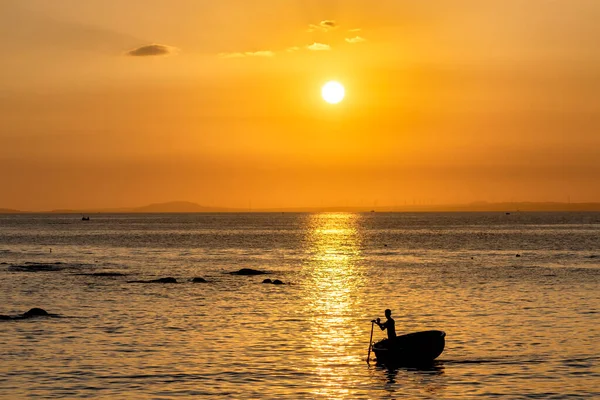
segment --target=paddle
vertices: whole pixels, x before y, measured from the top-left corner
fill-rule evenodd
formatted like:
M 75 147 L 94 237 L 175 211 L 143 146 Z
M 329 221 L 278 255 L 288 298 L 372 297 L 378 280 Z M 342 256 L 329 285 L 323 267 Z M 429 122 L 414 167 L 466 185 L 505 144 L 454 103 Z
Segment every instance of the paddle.
M 368 352 L 367 362 L 368 364 L 370 360 L 370 356 L 372 345 L 372 339 L 373 335 L 374 323 L 375 322 L 371 321 L 372 323 L 371 332 L 370 336 Z

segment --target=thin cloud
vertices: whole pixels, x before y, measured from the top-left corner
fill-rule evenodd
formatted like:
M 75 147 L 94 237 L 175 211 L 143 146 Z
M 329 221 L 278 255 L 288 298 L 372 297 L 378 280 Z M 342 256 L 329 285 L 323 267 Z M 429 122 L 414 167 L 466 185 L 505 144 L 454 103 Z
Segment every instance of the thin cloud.
M 309 32 L 320 31 L 324 32 L 328 32 L 332 30 L 336 29 L 340 26 L 333 20 L 322 20 L 318 25 L 312 24 L 309 25 L 308 33 Z
M 127 55 L 132 56 L 140 57 L 151 56 L 162 56 L 167 55 L 174 54 L 179 50 L 173 47 L 159 44 L 148 44 L 150 45 L 145 45 L 131 50 L 127 52 Z
M 272 57 L 276 54 L 275 53 L 271 51 L 258 51 L 254 52 L 241 52 L 223 53 L 219 53 L 218 56 L 222 58 L 231 58 L 254 57 Z
M 218 56 L 222 58 L 238 58 L 245 57 L 245 54 L 241 52 L 236 52 L 232 53 L 219 53 Z
M 363 30 L 360 28 L 357 28 L 353 29 L 349 29 L 348 32 L 360 32 Z
M 257 51 L 255 52 L 246 52 L 245 54 L 246 56 L 255 57 L 270 57 L 274 56 L 274 52 L 270 51 Z
M 366 42 L 366 39 L 362 37 L 358 36 L 351 38 L 345 38 L 345 41 L 351 44 L 354 44 Z
M 286 49 L 286 52 L 290 53 L 295 52 L 300 50 L 300 47 L 294 46 L 295 47 L 290 47 Z
M 312 45 L 307 46 L 307 49 L 313 51 L 326 51 L 331 50 L 331 46 L 327 44 L 325 44 L 314 42 L 316 43 L 310 44 Z

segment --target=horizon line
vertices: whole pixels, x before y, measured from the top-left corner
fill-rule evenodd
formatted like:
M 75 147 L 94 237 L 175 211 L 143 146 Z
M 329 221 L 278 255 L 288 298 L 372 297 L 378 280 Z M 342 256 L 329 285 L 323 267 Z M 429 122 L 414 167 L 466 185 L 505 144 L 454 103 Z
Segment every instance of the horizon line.
M 517 202 L 495 202 L 479 201 L 467 203 L 395 205 L 379 206 L 342 206 L 338 205 L 330 206 L 303 206 L 248 208 L 236 207 L 204 206 L 193 202 L 183 201 L 172 201 L 174 202 L 155 203 L 143 206 L 133 207 L 109 207 L 105 208 L 57 209 L 33 211 L 9 208 L 0 208 L 0 214 L 88 214 L 167 213 L 266 213 L 289 212 L 508 212 L 531 211 L 600 211 L 600 202 L 554 202 L 550 201 L 544 202 L 523 201 Z

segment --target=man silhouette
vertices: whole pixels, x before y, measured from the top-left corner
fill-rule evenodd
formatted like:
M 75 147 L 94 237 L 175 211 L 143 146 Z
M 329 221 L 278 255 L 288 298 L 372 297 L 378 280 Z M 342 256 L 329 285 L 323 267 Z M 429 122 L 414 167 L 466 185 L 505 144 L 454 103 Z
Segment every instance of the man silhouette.
M 386 321 L 383 323 L 380 322 L 380 318 L 376 318 L 378 319 L 376 320 L 371 321 L 376 324 L 380 327 L 381 330 L 385 330 L 387 329 L 388 340 L 394 340 L 396 337 L 395 326 L 395 322 L 393 318 L 391 316 L 391 312 L 390 308 L 385 310 Z

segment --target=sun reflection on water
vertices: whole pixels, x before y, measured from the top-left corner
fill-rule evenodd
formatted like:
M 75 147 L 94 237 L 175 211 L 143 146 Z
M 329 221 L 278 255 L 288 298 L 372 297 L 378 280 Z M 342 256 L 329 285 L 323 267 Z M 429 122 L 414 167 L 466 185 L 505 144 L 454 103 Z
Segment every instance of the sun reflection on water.
M 306 240 L 310 258 L 303 268 L 311 291 L 307 293 L 307 313 L 311 321 L 311 362 L 320 381 L 316 395 L 332 398 L 347 396 L 348 377 L 339 374 L 340 366 L 356 362 L 357 356 L 355 349 L 357 344 L 355 339 L 361 330 L 356 324 L 356 320 L 361 314 L 363 299 L 361 288 L 365 283 L 364 270 L 361 264 L 361 240 L 357 227 L 361 215 L 355 214 L 337 213 L 335 214 L 316 214 L 309 216 L 309 227 Z

